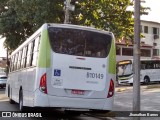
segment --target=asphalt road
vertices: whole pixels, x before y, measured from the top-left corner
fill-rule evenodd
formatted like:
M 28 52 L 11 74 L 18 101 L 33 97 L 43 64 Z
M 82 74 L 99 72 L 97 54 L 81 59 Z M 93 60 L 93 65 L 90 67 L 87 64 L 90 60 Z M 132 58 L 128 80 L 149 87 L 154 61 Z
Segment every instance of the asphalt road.
M 157 112 L 159 113 L 159 117 L 141 117 L 141 120 L 160 120 L 160 86 L 159 88 L 155 88 L 147 89 L 147 86 L 141 86 L 141 98 L 140 96 L 141 102 L 140 100 L 141 106 L 140 105 L 141 111 L 145 111 L 158 113 Z M 132 112 L 133 100 L 133 87 L 131 86 L 120 86 L 122 87 L 117 87 L 116 90 L 117 91 L 115 96 L 114 105 L 113 111 L 128 111 Z M 131 116 L 130 118 L 128 117 L 122 117 L 120 118 L 120 117 L 115 119 L 120 120 L 128 120 L 128 119 L 130 120 Z M 157 87 L 157 84 L 153 84 L 149 86 L 154 86 L 156 85 Z

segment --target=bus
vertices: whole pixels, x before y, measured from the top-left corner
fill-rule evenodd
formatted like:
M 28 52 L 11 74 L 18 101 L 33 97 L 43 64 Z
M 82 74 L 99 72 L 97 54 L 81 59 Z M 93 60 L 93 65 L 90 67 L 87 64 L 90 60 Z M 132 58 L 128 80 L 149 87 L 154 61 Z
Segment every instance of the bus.
M 10 71 L 8 76 L 8 80 L 6 88 L 6 93 L 10 100 L 10 103 L 18 102 L 20 111 L 24 110 L 28 107 L 58 108 L 67 111 L 95 111 L 111 111 L 113 106 L 114 88 L 114 82 L 116 78 L 116 64 L 115 45 L 115 41 L 113 33 L 105 31 L 94 29 L 96 28 L 67 24 L 63 24 L 45 23 L 30 37 L 14 51 L 10 56 Z
M 141 67 L 140 72 L 140 82 L 144 84 L 149 84 L 151 82 L 160 82 L 160 74 L 159 76 L 160 70 L 160 60 L 145 59 L 141 59 L 140 62 Z M 121 84 L 128 84 L 133 85 L 133 60 L 125 60 L 117 62 L 117 73 L 118 83 Z

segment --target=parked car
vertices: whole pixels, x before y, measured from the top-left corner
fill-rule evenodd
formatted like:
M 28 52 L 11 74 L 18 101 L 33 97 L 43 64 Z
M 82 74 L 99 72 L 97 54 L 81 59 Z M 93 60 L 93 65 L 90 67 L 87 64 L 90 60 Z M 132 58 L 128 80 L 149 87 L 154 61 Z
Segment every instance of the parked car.
M 4 75 L 0 75 L 0 87 L 2 88 L 6 87 L 7 78 L 8 77 Z

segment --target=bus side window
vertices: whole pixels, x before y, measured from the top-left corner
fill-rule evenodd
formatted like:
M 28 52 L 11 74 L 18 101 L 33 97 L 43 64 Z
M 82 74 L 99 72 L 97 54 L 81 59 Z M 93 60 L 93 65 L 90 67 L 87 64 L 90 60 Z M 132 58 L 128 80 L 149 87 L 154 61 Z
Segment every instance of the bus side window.
M 28 47 L 27 56 L 26 67 L 29 67 L 30 66 L 30 62 L 31 54 L 32 43 L 29 43 Z
M 18 57 L 17 68 L 18 69 L 22 68 L 21 67 L 21 63 L 22 55 L 22 51 L 23 50 L 19 51 Z
M 34 50 L 35 41 L 34 39 L 31 43 L 31 47 L 30 58 L 29 63 L 30 65 L 28 66 L 32 66 L 33 64 L 32 65 L 33 60 L 33 56 Z
M 14 69 L 16 72 L 17 68 L 18 57 L 18 53 L 16 53 L 16 55 L 14 65 Z
M 25 53 L 24 60 L 24 68 L 26 68 L 27 58 L 28 44 L 25 49 Z
M 40 36 L 38 36 L 35 40 L 35 42 L 33 54 L 32 66 L 36 66 L 37 61 L 38 57 L 39 46 Z
M 145 64 L 141 64 L 141 69 L 145 69 Z
M 12 66 L 12 71 L 16 70 L 15 69 L 15 65 L 14 67 L 15 61 L 15 59 L 16 55 L 14 55 Z
M 26 45 L 23 49 L 22 57 L 21 62 L 21 68 L 25 68 L 26 55 L 27 50 L 27 46 Z
M 21 68 L 25 67 L 24 66 L 23 62 L 24 64 L 24 58 L 25 48 L 27 47 L 23 47 L 22 51 L 22 55 L 21 64 Z
M 15 56 L 16 55 L 12 56 L 11 61 L 11 67 L 10 65 L 11 69 L 11 72 L 14 71 L 14 62 Z

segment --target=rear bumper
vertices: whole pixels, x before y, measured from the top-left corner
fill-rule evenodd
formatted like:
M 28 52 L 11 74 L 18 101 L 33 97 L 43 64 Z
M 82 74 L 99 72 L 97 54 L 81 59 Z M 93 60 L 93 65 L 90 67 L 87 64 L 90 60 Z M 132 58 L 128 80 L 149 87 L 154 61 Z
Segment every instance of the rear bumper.
M 118 80 L 118 83 L 121 84 L 125 84 L 129 83 L 127 84 L 133 83 L 133 78 L 131 78 L 127 80 Z
M 112 110 L 113 104 L 113 96 L 112 98 L 100 99 L 96 99 L 80 98 L 63 97 L 57 96 L 53 96 L 45 94 L 44 94 L 38 90 L 36 90 L 35 96 L 34 107 L 52 107 L 68 109 L 75 109 L 81 111 L 84 109 L 85 110 Z

